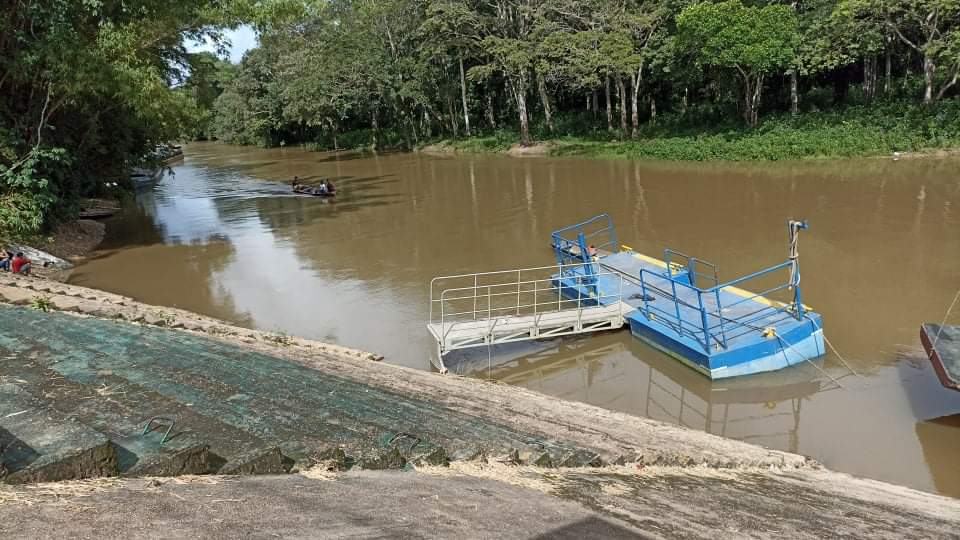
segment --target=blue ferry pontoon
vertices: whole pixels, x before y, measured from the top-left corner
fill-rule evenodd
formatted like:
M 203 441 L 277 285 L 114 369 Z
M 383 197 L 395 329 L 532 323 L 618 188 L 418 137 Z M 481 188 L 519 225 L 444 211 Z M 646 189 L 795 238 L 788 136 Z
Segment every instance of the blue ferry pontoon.
M 807 228 L 806 222 L 789 221 L 789 255 L 786 261 L 730 281 L 720 283 L 714 264 L 666 248 L 662 260 L 635 252 L 631 247 L 618 245 L 612 217 L 605 214 L 553 232 L 551 243 L 562 271 L 554 275 L 555 285 L 566 298 L 595 298 L 600 305 L 610 298 L 634 308 L 624 316 L 634 336 L 713 379 L 719 379 L 777 370 L 817 358 L 825 353 L 821 317 L 802 303 L 797 243 L 799 231 Z M 747 287 L 762 290 L 758 293 L 748 291 Z M 778 293 L 785 301 L 773 299 Z

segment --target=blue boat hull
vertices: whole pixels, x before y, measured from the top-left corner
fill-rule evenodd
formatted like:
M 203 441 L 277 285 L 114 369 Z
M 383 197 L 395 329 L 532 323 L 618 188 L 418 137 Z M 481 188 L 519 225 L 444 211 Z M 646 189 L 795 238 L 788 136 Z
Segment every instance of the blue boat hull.
M 649 345 L 681 361 L 712 379 L 722 379 L 779 370 L 825 355 L 823 332 L 818 314 L 809 313 L 805 324 L 797 326 L 779 337 L 764 337 L 758 334 L 755 340 L 728 350 L 717 350 L 706 353 L 699 343 L 679 336 L 655 322 L 648 321 L 639 310 L 627 315 L 631 333 L 637 338 Z

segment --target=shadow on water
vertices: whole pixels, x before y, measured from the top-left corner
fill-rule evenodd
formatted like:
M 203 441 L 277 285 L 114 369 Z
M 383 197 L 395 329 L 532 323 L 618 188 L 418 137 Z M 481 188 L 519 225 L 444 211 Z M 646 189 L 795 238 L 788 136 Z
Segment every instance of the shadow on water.
M 793 369 L 745 378 L 711 381 L 662 353 L 644 350 L 642 345 L 619 341 L 610 335 L 492 346 L 488 360 L 487 348 L 455 351 L 444 357 L 450 371 L 477 378 L 490 379 L 537 390 L 550 389 L 550 393 L 571 400 L 592 403 L 604 407 L 734 438 L 772 444 L 797 453 L 802 402 L 819 393 L 837 388 L 829 381 L 821 382 L 815 369 Z M 642 361 L 635 361 L 635 352 L 642 356 Z

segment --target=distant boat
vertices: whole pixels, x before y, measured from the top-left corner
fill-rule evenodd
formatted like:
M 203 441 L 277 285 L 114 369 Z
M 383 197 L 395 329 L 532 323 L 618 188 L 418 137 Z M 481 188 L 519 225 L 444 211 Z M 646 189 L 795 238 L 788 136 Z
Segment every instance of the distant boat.
M 929 324 L 922 324 L 921 329 L 921 341 L 942 385 L 951 389 L 960 391 L 960 326 Z
M 336 190 L 330 191 L 322 191 L 318 188 L 310 187 L 304 187 L 300 188 L 294 188 L 293 191 L 296 194 L 301 195 L 305 195 L 322 197 L 331 198 L 336 196 Z
M 151 186 L 159 182 L 162 177 L 163 172 L 163 168 L 150 169 L 139 167 L 134 168 L 130 178 L 135 188 L 143 188 Z

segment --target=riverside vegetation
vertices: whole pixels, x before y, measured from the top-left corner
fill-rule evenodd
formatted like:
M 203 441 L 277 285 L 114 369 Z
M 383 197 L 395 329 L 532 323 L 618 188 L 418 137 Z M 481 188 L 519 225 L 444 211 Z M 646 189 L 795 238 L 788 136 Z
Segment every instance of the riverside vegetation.
M 183 137 L 267 146 L 300 144 L 319 149 L 362 148 L 412 148 L 442 141 L 457 149 L 490 151 L 546 139 L 557 154 L 678 159 L 765 159 L 865 155 L 954 147 L 960 142 L 960 4 L 955 0 L 805 0 L 792 3 L 694 0 L 173 0 L 38 0 L 10 3 L 0 15 L 0 238 L 34 236 L 76 216 L 81 197 L 113 196 L 109 180 L 126 178 L 129 168 L 160 143 Z M 254 25 L 260 44 L 234 66 L 209 53 L 187 53 L 187 40 L 222 42 L 221 28 Z
M 807 0 L 796 3 L 669 0 L 392 0 L 380 2 L 343 1 L 322 3 L 300 23 L 261 34 L 260 46 L 227 71 L 202 73 L 195 82 L 199 88 L 219 84 L 223 93 L 203 104 L 211 113 L 202 135 L 234 143 L 262 145 L 305 144 L 314 149 L 411 148 L 438 143 L 458 151 L 498 151 L 537 140 L 551 142 L 553 154 L 666 159 L 775 159 L 869 155 L 954 147 L 960 143 L 960 109 L 956 85 L 960 63 L 960 6 L 954 0 Z

